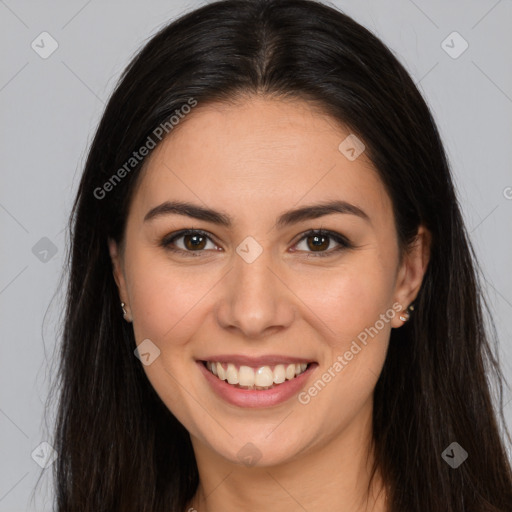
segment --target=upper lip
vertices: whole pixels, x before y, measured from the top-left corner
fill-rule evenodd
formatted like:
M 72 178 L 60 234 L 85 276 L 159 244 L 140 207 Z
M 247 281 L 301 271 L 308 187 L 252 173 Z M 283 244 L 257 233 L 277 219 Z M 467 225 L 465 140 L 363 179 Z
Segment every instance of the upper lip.
M 315 362 L 311 359 L 282 355 L 263 355 L 257 357 L 233 354 L 221 354 L 219 355 L 214 355 L 205 357 L 198 360 L 203 361 L 208 361 L 224 363 L 233 363 L 239 365 L 244 365 L 252 367 L 265 366 L 271 366 L 279 364 L 296 363 L 310 363 Z

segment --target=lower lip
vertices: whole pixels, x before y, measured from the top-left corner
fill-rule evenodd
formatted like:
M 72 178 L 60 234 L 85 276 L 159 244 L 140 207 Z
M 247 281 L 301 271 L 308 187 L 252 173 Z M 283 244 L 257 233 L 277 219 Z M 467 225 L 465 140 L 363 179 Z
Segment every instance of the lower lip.
M 298 393 L 305 385 L 309 377 L 314 371 L 318 365 L 317 363 L 310 364 L 306 370 L 298 376 L 266 390 L 247 390 L 235 387 L 213 375 L 204 365 L 201 361 L 197 361 L 200 370 L 215 392 L 222 398 L 229 403 L 236 406 L 250 408 L 257 408 L 270 407 L 282 403 Z

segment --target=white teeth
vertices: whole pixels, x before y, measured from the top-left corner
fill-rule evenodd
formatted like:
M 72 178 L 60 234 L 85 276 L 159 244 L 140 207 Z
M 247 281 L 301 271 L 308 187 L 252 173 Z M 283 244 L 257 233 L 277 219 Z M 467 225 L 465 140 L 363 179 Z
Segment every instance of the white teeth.
M 259 368 L 255 373 L 255 380 L 254 385 L 261 387 L 265 387 L 272 386 L 273 382 L 273 373 L 270 367 L 266 366 Z
M 287 380 L 291 380 L 305 371 L 307 367 L 307 363 L 287 364 L 289 365 L 279 364 L 274 367 L 266 366 L 258 367 L 255 371 L 252 367 L 241 365 L 238 370 L 234 363 L 228 363 L 225 368 L 220 362 L 207 361 L 206 366 L 208 370 L 222 380 L 226 380 L 229 384 L 252 388 L 269 388 L 276 384 L 280 384 Z
M 239 372 L 239 384 L 242 386 L 254 386 L 255 380 L 255 373 L 253 369 L 249 367 L 245 366 L 241 366 Z
M 286 373 L 285 371 L 286 377 L 286 379 L 289 380 L 293 379 L 295 376 L 295 364 L 289 364 L 286 368 Z
M 217 372 L 217 376 L 222 380 L 226 380 L 226 373 L 224 369 L 221 364 L 217 362 L 216 365 Z
M 273 375 L 273 379 L 274 383 L 278 384 L 284 382 L 286 378 L 285 369 L 284 365 L 282 364 L 278 364 L 274 369 Z
M 238 384 L 239 382 L 238 372 L 234 364 L 230 363 L 229 363 L 227 367 L 226 375 L 228 383 L 231 384 Z

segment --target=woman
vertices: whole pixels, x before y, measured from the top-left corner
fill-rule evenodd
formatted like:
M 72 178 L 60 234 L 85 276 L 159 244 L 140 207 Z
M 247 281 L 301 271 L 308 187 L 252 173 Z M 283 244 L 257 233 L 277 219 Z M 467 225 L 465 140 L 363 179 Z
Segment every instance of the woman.
M 60 375 L 61 391 L 55 439 L 57 511 L 298 511 L 512 511 L 512 476 L 487 381 L 491 374 L 502 377 L 483 326 L 483 301 L 474 260 L 439 134 L 426 105 L 407 73 L 380 40 L 336 9 L 308 0 L 230 0 L 208 4 L 168 25 L 148 42 L 125 71 L 106 108 L 89 153 L 70 222 L 70 273 Z

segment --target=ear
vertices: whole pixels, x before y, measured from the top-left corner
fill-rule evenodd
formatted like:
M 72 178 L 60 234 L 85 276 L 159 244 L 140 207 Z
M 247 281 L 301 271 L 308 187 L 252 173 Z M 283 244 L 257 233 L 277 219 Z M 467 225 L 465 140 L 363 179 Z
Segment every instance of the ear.
M 404 255 L 402 263 L 398 272 L 395 290 L 395 302 L 398 302 L 402 307 L 401 313 L 406 311 L 409 306 L 416 298 L 420 288 L 430 259 L 431 238 L 431 233 L 422 225 L 419 226 L 415 239 Z M 400 313 L 392 319 L 391 323 L 392 327 L 399 327 L 403 325 L 404 321 L 400 320 Z
M 112 238 L 108 238 L 109 251 L 112 263 L 114 279 L 117 285 L 120 299 L 125 305 L 124 308 L 127 312 L 126 318 L 128 321 L 131 317 L 129 306 L 129 300 L 127 291 L 126 282 L 124 275 L 122 257 L 120 249 L 117 243 Z

